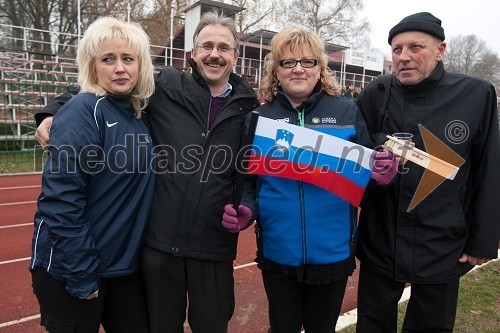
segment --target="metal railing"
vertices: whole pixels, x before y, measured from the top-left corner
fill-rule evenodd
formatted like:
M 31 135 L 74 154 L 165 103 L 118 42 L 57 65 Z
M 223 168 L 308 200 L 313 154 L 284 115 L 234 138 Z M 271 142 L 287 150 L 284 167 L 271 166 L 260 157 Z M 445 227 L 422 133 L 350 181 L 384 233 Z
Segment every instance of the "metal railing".
M 78 70 L 75 62 L 78 39 L 78 35 L 3 24 L 0 24 L 0 157 L 5 156 L 5 153 L 31 151 L 37 147 L 34 135 L 36 129 L 34 114 L 46 105 L 51 98 L 60 93 L 77 85 Z M 172 48 L 165 46 L 151 45 L 152 59 L 156 72 L 166 66 L 172 66 L 182 71 L 188 68 L 187 60 L 191 53 L 180 48 Z M 264 74 L 263 60 L 247 57 L 243 51 L 234 67 L 234 72 L 246 79 L 257 90 L 260 83 L 260 76 Z M 363 86 L 374 78 L 364 75 L 335 72 L 336 78 L 348 85 Z

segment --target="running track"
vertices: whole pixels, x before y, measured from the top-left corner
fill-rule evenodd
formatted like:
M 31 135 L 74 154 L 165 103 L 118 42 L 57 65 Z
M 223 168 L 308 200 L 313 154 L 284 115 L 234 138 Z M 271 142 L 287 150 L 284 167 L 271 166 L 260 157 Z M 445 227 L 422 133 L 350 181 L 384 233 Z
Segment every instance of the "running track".
M 33 229 L 33 217 L 36 207 L 36 200 L 40 192 L 41 177 L 38 173 L 28 175 L 0 176 L 0 307 L 0 333 L 34 333 L 45 332 L 39 325 L 39 313 L 37 301 L 32 292 L 30 275 L 28 269 Z M 237 259 L 234 264 L 235 268 L 235 279 L 236 309 L 229 325 L 229 333 L 266 333 L 268 328 L 267 311 L 267 304 L 261 280 L 260 272 L 253 261 L 256 251 L 254 234 L 251 228 L 240 234 Z M 344 312 L 355 308 L 357 277 L 355 273 L 349 280 L 342 311 Z M 186 332 L 190 331 L 187 327 Z

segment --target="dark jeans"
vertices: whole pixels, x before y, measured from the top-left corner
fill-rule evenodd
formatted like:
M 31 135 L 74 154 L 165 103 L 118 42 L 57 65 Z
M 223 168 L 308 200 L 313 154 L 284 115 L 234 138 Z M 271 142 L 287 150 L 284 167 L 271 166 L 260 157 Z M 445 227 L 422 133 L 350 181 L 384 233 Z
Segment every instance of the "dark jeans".
M 188 307 L 188 322 L 193 333 L 223 333 L 227 332 L 228 323 L 233 314 L 235 305 L 234 292 L 233 262 L 220 262 L 206 261 L 183 257 L 179 257 L 148 247 L 144 247 L 141 260 L 143 277 L 146 290 L 151 332 L 156 333 L 184 333 L 183 325 L 186 317 L 186 311 Z
M 98 298 L 90 300 L 83 300 L 69 295 L 65 288 L 65 284 L 54 278 L 43 268 L 37 267 L 32 272 L 32 287 L 40 305 L 41 323 L 50 333 L 87 333 L 98 332 L 101 322 L 107 333 L 145 333 L 149 332 L 143 287 L 139 273 L 123 277 L 101 279 Z
M 262 271 L 262 275 L 268 301 L 269 305 L 269 318 L 272 333 L 299 333 L 303 325 L 306 333 L 329 333 L 334 332 L 335 328 L 341 308 L 347 282 L 347 277 L 331 284 L 323 285 L 314 285 L 298 282 L 296 276 L 288 276 L 272 271 Z
M 378 273 L 361 263 L 360 268 L 357 305 L 358 309 L 357 333 L 397 333 L 397 320 L 398 302 L 403 292 L 405 284 Z M 402 332 L 407 333 L 449 333 L 453 332 L 458 297 L 459 279 L 444 283 L 429 284 L 411 283 L 411 294 L 408 304 L 403 325 Z

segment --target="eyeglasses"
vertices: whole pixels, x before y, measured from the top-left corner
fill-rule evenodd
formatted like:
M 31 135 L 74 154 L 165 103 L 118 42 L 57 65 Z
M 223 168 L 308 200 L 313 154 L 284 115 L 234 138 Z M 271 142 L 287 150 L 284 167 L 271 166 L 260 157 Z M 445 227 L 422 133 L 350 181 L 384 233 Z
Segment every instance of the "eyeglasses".
M 296 67 L 297 63 L 300 63 L 303 68 L 310 68 L 314 67 L 318 64 L 318 60 L 314 59 L 304 59 L 300 60 L 288 59 L 284 59 L 286 60 L 282 60 L 278 61 L 278 65 L 285 68 L 292 68 Z
M 228 53 L 236 49 L 226 45 L 216 46 L 209 44 L 204 44 L 202 45 L 197 47 L 201 49 L 203 52 L 210 53 L 212 52 L 215 47 L 219 53 Z

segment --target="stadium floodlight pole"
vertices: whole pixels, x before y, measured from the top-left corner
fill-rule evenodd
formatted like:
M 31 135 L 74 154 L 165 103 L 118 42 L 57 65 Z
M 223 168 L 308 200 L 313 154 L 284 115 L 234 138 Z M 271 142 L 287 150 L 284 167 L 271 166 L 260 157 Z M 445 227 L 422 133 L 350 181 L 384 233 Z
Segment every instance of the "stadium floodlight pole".
M 173 9 L 174 0 L 171 1 L 170 16 L 170 58 L 170 67 L 174 66 L 173 65 L 173 36 L 174 18 L 174 7 Z
M 130 15 L 131 9 L 130 2 L 128 2 L 127 5 L 127 22 L 130 23 Z
M 80 0 L 78 0 L 77 3 L 77 22 L 78 20 L 77 25 L 78 41 L 78 45 L 77 45 L 78 47 L 80 43 L 81 33 L 81 19 L 80 4 Z

